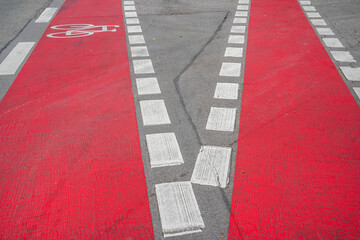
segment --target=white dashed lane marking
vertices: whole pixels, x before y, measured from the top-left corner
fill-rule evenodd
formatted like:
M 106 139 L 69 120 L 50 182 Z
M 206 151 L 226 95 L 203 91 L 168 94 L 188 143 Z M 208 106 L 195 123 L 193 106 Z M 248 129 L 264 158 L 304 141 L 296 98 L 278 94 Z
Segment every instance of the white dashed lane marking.
M 135 11 L 135 9 L 136 11 L 135 6 L 124 6 L 124 10 L 127 11 Z
M 145 101 L 140 101 L 140 105 L 142 116 L 144 126 L 161 125 L 165 124 L 169 124 L 171 123 L 167 111 L 165 104 L 163 100 L 143 100 Z
M 149 152 L 150 164 L 152 168 L 157 167 L 161 167 L 177 165 L 184 163 L 178 143 L 176 137 L 174 133 L 161 133 L 157 134 L 150 134 L 146 135 L 146 139 Z
M 233 23 L 236 24 L 246 24 L 247 22 L 247 18 L 234 18 Z
M 126 24 L 128 25 L 135 24 L 139 24 L 139 19 L 137 18 L 126 18 Z
M 249 6 L 247 5 L 238 5 L 237 10 L 249 10 Z
M 225 51 L 225 52 L 224 56 L 227 57 L 243 57 L 243 48 L 233 47 L 227 47 Z
M 316 12 L 308 12 L 306 13 L 309 18 L 321 18 L 320 14 Z
M 360 87 L 354 87 L 353 89 L 360 100 Z
M 217 85 L 215 91 L 214 98 L 221 99 L 235 100 L 238 98 L 239 84 L 235 83 L 217 83 Z
M 144 59 L 142 60 L 133 60 L 134 70 L 135 74 L 148 74 L 155 73 L 152 63 L 153 62 L 149 59 Z
M 152 77 L 148 78 L 136 78 L 136 82 L 138 94 L 141 95 L 162 94 L 161 93 L 160 88 L 157 79 L 158 78 Z
M 177 236 L 192 233 L 201 232 L 201 229 L 205 227 L 193 190 L 192 186 L 190 182 L 175 182 L 171 183 L 167 183 L 159 184 L 155 185 L 155 187 L 158 204 L 163 233 L 165 237 Z
M 144 36 L 142 35 L 129 35 L 128 37 L 130 45 L 139 44 L 145 44 Z
M 244 44 L 245 40 L 245 36 L 241 35 L 230 35 L 228 41 L 229 44 Z
M 222 76 L 235 77 L 239 77 L 241 72 L 241 63 L 235 63 L 227 62 L 223 62 L 221 67 L 220 74 L 218 75 Z
M 314 6 L 303 6 L 303 9 L 306 11 L 311 12 L 315 12 L 316 10 Z
M 149 55 L 149 54 L 148 50 L 146 46 L 138 46 L 134 47 L 130 47 L 132 57 L 134 58 L 135 57 L 148 57 Z
M 318 30 L 319 35 L 335 35 L 333 31 L 329 28 L 316 28 L 317 32 Z
M 134 17 L 138 17 L 136 12 L 125 12 L 125 17 L 128 18 Z
M 300 1 L 300 4 L 303 5 L 311 5 L 311 2 L 309 1 Z
M 136 25 L 132 26 L 127 26 L 127 29 L 128 33 L 141 33 L 142 31 L 141 26 L 139 25 Z
M 22 63 L 35 44 L 35 42 L 19 42 L 4 60 L 0 65 L 0 75 L 10 75 L 15 74 Z
M 236 108 L 225 108 L 211 107 L 206 127 L 207 130 L 222 131 L 234 131 L 235 120 L 236 114 Z
M 334 38 L 323 38 L 323 40 L 325 44 L 327 47 L 336 48 L 344 48 L 343 44 L 338 40 L 340 39 Z
M 356 62 L 352 55 L 347 51 L 330 51 L 330 52 L 336 61 L 343 62 Z
M 231 33 L 245 33 L 245 31 L 246 27 L 244 26 L 232 26 L 231 29 Z
M 196 161 L 194 170 L 191 178 L 191 182 L 194 183 L 203 185 L 218 186 L 225 188 L 229 182 L 229 178 L 231 155 L 231 147 L 204 146 L 200 150 Z
M 312 24 L 316 26 L 326 26 L 327 25 L 325 21 L 322 19 L 311 19 Z
M 248 16 L 248 12 L 246 11 L 236 11 L 235 16 L 238 17 L 247 17 Z
M 351 81 L 360 81 L 360 67 L 340 67 L 340 68 L 344 74 L 347 79 Z
M 134 1 L 124 1 L 124 5 L 134 5 Z
M 46 8 L 38 18 L 35 22 L 36 23 L 46 23 L 50 21 L 53 17 L 55 14 L 57 10 L 57 8 Z

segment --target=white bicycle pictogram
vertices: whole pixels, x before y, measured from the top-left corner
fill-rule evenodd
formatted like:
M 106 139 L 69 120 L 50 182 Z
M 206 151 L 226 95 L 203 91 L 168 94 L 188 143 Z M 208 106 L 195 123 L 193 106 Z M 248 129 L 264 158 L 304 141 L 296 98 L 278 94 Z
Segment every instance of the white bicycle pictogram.
M 102 25 L 82 24 L 66 24 L 62 25 L 52 26 L 51 29 L 58 30 L 63 30 L 60 32 L 52 33 L 47 35 L 47 37 L 56 38 L 73 38 L 84 37 L 92 35 L 95 33 L 106 32 L 116 32 L 116 28 L 120 26 L 118 25 Z

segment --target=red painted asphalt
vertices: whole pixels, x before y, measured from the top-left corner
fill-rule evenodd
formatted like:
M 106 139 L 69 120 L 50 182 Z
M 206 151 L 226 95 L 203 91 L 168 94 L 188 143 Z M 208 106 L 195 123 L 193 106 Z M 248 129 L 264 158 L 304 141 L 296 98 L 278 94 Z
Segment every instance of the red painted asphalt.
M 241 114 L 235 178 L 229 232 L 229 239 L 360 239 L 360 221 L 359 217 L 360 207 L 360 109 L 315 33 L 296 0 L 252 0 L 250 16 Z
M 101 25 L 120 25 L 116 32 L 97 33 L 88 37 L 69 39 L 53 39 L 45 36 L 56 31 L 48 28 L 8 92 L 0 104 L 0 162 L 0 239 L 91 239 L 95 238 L 124 239 L 153 239 L 153 233 L 136 121 L 136 117 L 130 77 L 121 1 L 113 0 L 102 1 L 90 0 L 67 0 L 49 26 L 78 23 Z

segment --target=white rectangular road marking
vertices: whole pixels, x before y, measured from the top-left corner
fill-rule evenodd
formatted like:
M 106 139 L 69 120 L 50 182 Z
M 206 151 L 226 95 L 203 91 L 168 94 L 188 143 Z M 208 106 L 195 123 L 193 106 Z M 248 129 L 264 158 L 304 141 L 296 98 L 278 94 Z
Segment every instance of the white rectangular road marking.
M 132 12 L 125 12 L 125 17 L 128 18 L 134 17 L 138 17 L 137 14 L 138 13 L 134 11 Z
M 316 28 L 317 32 L 318 30 L 319 35 L 335 35 L 333 31 L 329 28 Z
M 245 33 L 246 26 L 232 26 L 231 29 L 231 33 Z
M 10 75 L 15 74 L 22 63 L 35 44 L 35 42 L 19 42 L 9 54 L 3 61 L 0 65 L 0 75 Z
M 184 163 L 180 150 L 176 137 L 174 133 L 161 133 L 159 134 L 150 134 L 146 135 L 146 140 L 148 148 L 151 168 L 158 167 L 170 166 L 179 165 Z
M 53 17 L 57 10 L 57 8 L 46 8 L 38 18 L 35 22 L 36 23 L 46 23 L 50 21 Z
M 224 131 L 234 131 L 235 120 L 236 114 L 236 108 L 223 108 L 211 107 L 206 127 L 207 130 Z
M 303 9 L 306 11 L 311 12 L 315 12 L 316 10 L 314 6 L 303 6 Z
M 124 1 L 124 5 L 134 5 L 134 1 Z
M 360 81 L 360 67 L 355 68 L 351 67 L 340 67 L 340 68 L 344 74 L 346 78 L 350 81 Z
M 145 101 L 140 101 L 140 105 L 143 122 L 144 126 L 161 125 L 165 124 L 169 124 L 171 123 L 169 118 L 165 104 L 163 100 L 143 100 Z
M 139 96 L 140 95 L 161 94 L 160 88 L 157 79 L 158 78 L 152 77 L 149 78 L 136 78 L 136 83 Z
M 139 19 L 137 18 L 126 18 L 126 24 L 129 25 L 135 24 L 139 24 Z
M 249 10 L 249 5 L 238 5 L 237 10 Z
M 225 188 L 229 182 L 229 178 L 231 155 L 231 147 L 204 146 L 203 146 L 201 148 L 196 161 L 193 173 L 191 178 L 191 182 L 197 184 L 215 186 L 220 186 L 221 188 Z
M 136 10 L 135 6 L 124 6 L 124 10 L 127 11 L 135 11 Z
M 129 38 L 129 42 L 131 45 L 134 44 L 145 44 L 144 36 L 142 35 L 129 35 L 128 38 Z
M 312 24 L 316 26 L 326 26 L 327 25 L 325 21 L 322 19 L 311 19 Z
M 323 40 L 325 44 L 327 47 L 338 48 L 344 48 L 343 44 L 338 40 L 340 39 L 334 38 L 323 38 Z
M 230 35 L 228 41 L 229 44 L 244 44 L 245 40 L 245 36 L 241 35 Z
M 239 0 L 239 2 L 237 3 L 242 4 L 249 4 L 249 0 Z
M 128 33 L 138 33 L 142 32 L 141 26 L 139 25 L 129 25 L 131 26 L 127 26 L 127 29 Z
M 137 74 L 148 74 L 155 73 L 154 70 L 152 63 L 153 62 L 149 59 L 145 59 L 143 60 L 133 60 L 134 69 L 134 73 Z
M 224 99 L 235 100 L 238 98 L 239 84 L 235 83 L 217 83 L 217 85 L 215 91 L 214 98 L 220 99 Z
M 156 194 L 159 210 L 162 229 L 165 237 L 177 236 L 192 233 L 201 232 L 201 229 L 205 227 L 197 201 L 190 182 L 175 182 L 171 183 L 164 183 L 155 185 Z
M 300 4 L 303 5 L 311 5 L 311 2 L 309 1 L 300 1 Z
M 225 52 L 224 56 L 227 57 L 243 57 L 243 48 L 233 47 L 227 47 L 225 51 Z
M 234 18 L 233 23 L 236 24 L 243 24 L 247 23 L 247 18 Z
M 134 47 L 130 47 L 132 57 L 134 58 L 135 57 L 145 57 L 149 56 L 149 54 L 148 50 L 146 46 L 138 46 Z
M 336 61 L 343 62 L 356 62 L 352 55 L 347 51 L 330 51 L 330 52 Z
M 359 99 L 360 99 L 360 87 L 355 87 L 353 88 Z
M 241 72 L 241 63 L 235 63 L 223 62 L 222 65 L 219 75 L 222 76 L 235 77 L 239 77 Z
M 235 17 L 247 17 L 248 16 L 248 12 L 246 11 L 237 11 L 236 10 Z
M 321 18 L 321 15 L 319 13 L 315 12 L 306 12 L 307 16 L 310 18 Z

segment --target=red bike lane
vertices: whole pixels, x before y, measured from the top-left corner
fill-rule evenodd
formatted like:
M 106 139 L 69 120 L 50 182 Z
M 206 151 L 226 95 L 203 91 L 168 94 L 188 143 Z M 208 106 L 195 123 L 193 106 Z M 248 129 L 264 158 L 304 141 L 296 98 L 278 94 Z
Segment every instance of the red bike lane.
M 242 104 L 236 167 L 229 232 L 229 239 L 360 239 L 360 220 L 359 216 L 360 208 L 360 109 L 321 43 L 296 0 L 252 0 L 249 25 Z
M 137 126 L 128 59 L 121 1 L 67 0 L 53 20 L 1 103 L 0 110 L 0 233 L 1 239 L 92 239 L 96 238 L 121 239 L 153 239 L 153 233 Z M 45 35 L 60 31 L 49 27 L 63 24 L 92 24 L 96 26 L 117 25 L 116 32 L 97 32 L 88 36 L 73 38 L 50 38 Z

